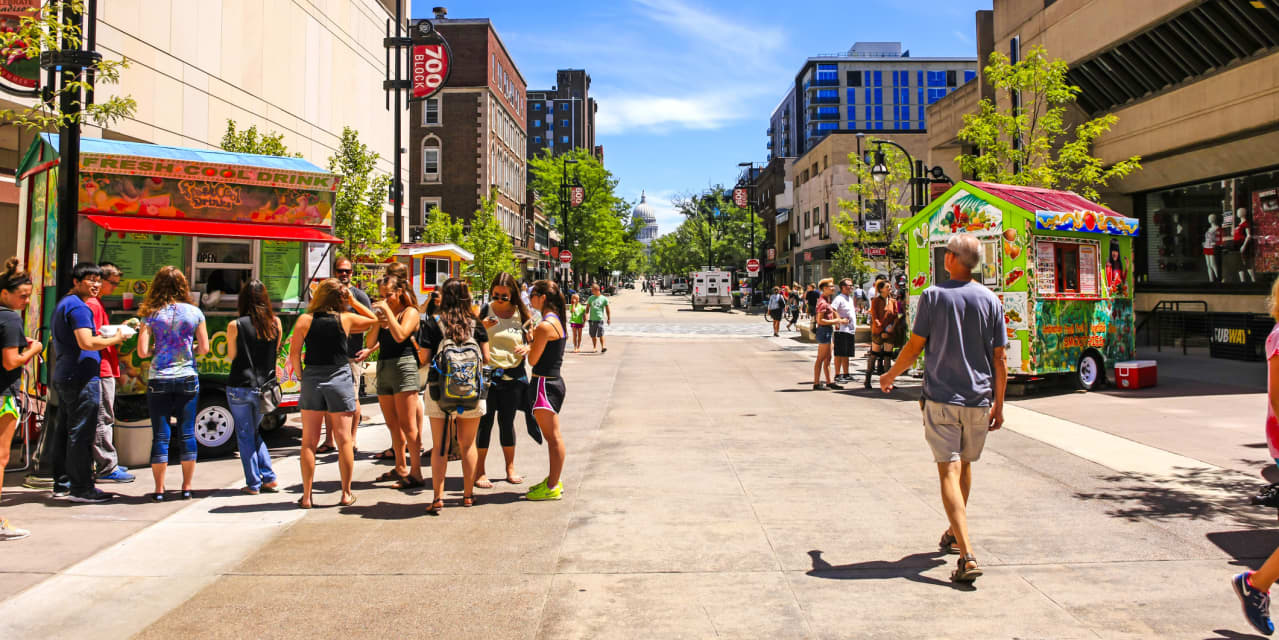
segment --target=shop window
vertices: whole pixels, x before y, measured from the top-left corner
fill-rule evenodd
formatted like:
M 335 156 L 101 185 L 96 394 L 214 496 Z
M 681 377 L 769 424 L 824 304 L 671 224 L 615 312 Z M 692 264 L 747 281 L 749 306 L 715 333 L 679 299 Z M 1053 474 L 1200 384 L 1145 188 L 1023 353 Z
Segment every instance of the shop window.
M 255 247 L 256 241 L 247 239 L 215 239 L 198 237 L 193 239 L 192 245 L 195 281 L 192 289 L 206 296 L 216 293 L 220 296 L 223 302 L 220 306 L 226 306 L 228 300 L 233 304 L 241 288 L 245 283 L 257 277 L 258 252 Z
M 1041 241 L 1036 243 L 1036 286 L 1040 297 L 1091 298 L 1101 295 L 1098 288 L 1098 244 L 1094 242 L 1063 242 Z
M 429 287 L 442 285 L 450 276 L 449 269 L 449 261 L 446 259 L 440 259 L 428 257 L 421 258 L 421 282 L 424 287 Z

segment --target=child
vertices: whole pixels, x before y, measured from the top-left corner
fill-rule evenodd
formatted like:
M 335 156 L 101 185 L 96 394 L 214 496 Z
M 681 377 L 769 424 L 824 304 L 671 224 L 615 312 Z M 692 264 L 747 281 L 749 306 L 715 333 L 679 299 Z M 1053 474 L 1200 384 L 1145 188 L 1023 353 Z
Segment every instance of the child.
M 586 321 L 587 306 L 581 303 L 580 297 L 577 293 L 573 293 L 571 298 L 570 311 L 570 324 L 572 331 L 574 346 L 573 352 L 579 352 L 582 335 L 582 331 Z

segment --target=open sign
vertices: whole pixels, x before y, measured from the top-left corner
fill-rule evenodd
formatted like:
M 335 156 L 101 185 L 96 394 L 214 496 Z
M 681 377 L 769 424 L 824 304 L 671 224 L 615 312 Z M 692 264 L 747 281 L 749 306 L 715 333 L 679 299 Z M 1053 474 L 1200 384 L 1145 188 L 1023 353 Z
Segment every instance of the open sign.
M 425 99 L 435 94 L 444 84 L 448 75 L 450 63 L 448 50 L 444 44 L 416 45 L 412 47 L 412 99 Z

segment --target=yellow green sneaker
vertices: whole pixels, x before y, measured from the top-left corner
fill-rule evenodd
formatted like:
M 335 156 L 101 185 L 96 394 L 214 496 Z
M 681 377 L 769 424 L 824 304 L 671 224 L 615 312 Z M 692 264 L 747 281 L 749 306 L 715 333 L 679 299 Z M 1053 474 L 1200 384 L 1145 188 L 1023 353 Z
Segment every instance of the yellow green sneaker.
M 543 482 L 530 488 L 525 497 L 531 501 L 560 500 L 562 496 L 563 489 L 562 482 L 558 484 L 553 488 L 547 488 L 545 479 Z

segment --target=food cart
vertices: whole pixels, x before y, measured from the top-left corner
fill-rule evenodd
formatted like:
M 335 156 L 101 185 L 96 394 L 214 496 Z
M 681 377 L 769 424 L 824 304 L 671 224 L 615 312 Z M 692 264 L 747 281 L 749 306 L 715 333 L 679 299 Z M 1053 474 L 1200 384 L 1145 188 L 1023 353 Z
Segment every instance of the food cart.
M 962 180 L 900 227 L 908 242 L 909 318 L 914 318 L 920 293 L 930 285 L 948 279 L 943 260 L 947 240 L 956 232 L 968 232 L 982 241 L 981 263 L 972 276 L 997 294 L 1003 303 L 1010 346 L 1006 353 L 1009 373 L 1016 379 L 1030 380 L 1048 375 L 1071 374 L 1081 388 L 1091 389 L 1104 382 L 1106 366 L 1135 357 L 1132 262 L 1133 241 L 1140 223 L 1070 192 Z
M 32 274 L 37 293 L 26 313 L 27 332 L 51 325 L 50 314 L 60 293 L 54 289 L 57 225 L 76 224 L 76 259 L 116 263 L 123 272 L 121 287 L 103 301 L 113 324 L 134 319 L 156 271 L 167 264 L 183 269 L 191 285 L 193 302 L 205 313 L 212 351 L 196 360 L 202 387 L 195 434 L 203 454 L 219 454 L 235 448 L 233 422 L 223 391 L 230 367 L 225 327 L 235 319 L 238 289 L 251 278 L 264 281 L 284 325 L 285 339 L 276 363 L 287 406 L 296 405 L 300 382 L 286 362 L 288 338 L 297 316 L 304 311 L 310 283 L 330 276 L 331 250 L 342 240 L 332 235 L 334 198 L 339 178 L 302 159 L 183 148 L 98 139 L 81 139 L 77 213 L 71 217 L 57 211 L 58 135 L 42 134 L 33 142 L 17 171 L 20 182 L 19 252 Z M 136 356 L 136 337 L 120 346 L 121 377 L 117 383 L 117 424 L 148 424 L 145 395 L 148 361 Z M 284 417 L 278 413 L 263 420 L 264 430 L 276 427 Z
M 425 303 L 427 296 L 450 277 L 462 277 L 465 264 L 471 262 L 474 258 L 473 254 L 452 243 L 420 243 L 403 245 L 390 257 L 380 263 L 376 263 L 364 261 L 360 262 L 361 272 L 366 275 L 379 276 L 387 263 L 396 262 L 403 264 L 408 268 L 414 291 L 420 303 Z

